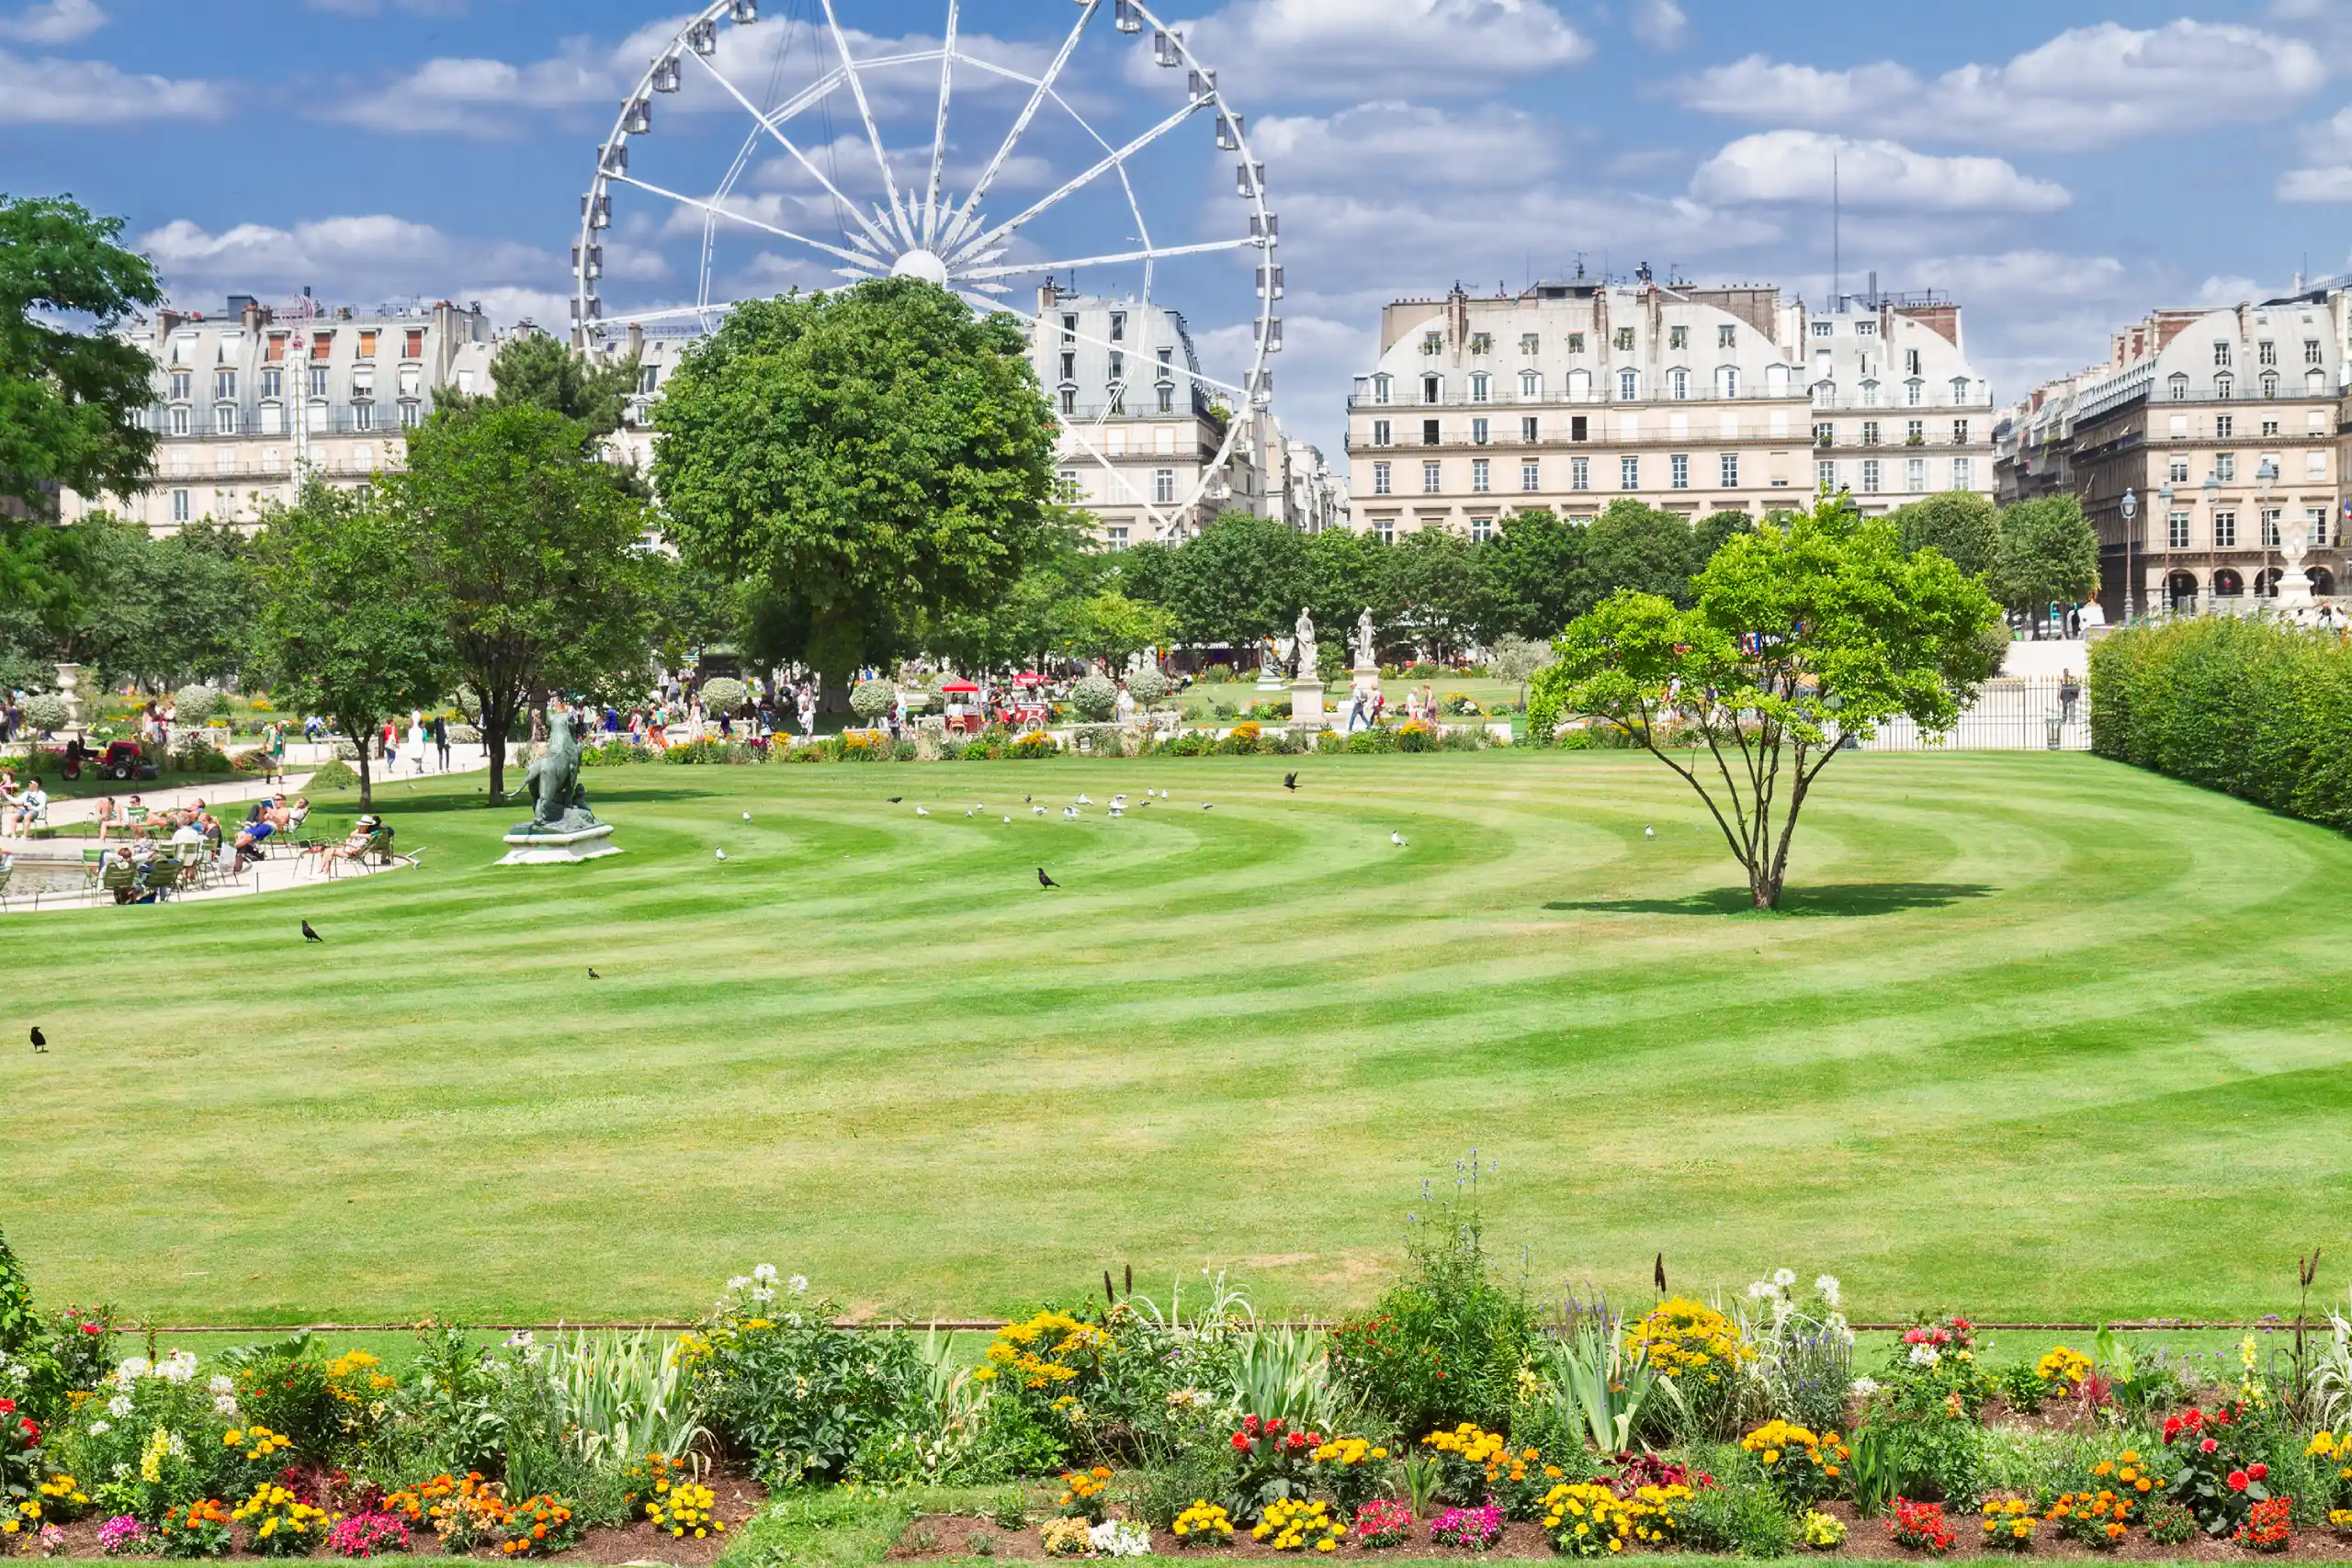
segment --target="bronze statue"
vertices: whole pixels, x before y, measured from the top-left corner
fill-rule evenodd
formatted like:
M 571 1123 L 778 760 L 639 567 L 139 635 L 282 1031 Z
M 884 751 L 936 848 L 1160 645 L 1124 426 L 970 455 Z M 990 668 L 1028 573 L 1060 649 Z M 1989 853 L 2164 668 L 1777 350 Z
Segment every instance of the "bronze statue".
M 581 782 L 581 746 L 575 731 L 574 714 L 570 708 L 550 704 L 547 712 L 548 739 L 545 753 L 530 762 L 524 777 L 524 787 L 533 799 L 533 818 L 513 829 L 516 835 L 575 834 L 602 825 L 589 807 Z

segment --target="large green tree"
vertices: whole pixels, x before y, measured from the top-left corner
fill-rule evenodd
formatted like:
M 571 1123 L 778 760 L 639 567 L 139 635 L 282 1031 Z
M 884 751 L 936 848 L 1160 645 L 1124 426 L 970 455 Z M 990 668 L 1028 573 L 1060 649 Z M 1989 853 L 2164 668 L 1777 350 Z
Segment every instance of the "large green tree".
M 1433 657 L 1443 660 L 1478 637 L 1482 619 L 1481 573 L 1476 570 L 1476 547 L 1463 535 L 1443 527 L 1430 527 L 1407 535 L 1390 548 L 1390 600 L 1397 627 L 1414 638 Z
M 1585 561 L 1595 602 L 1619 590 L 1657 594 L 1679 604 L 1690 604 L 1691 577 L 1706 563 L 1698 538 L 1686 518 L 1630 499 L 1613 501 L 1589 527 L 1585 536 Z
M 1994 576 L 2002 598 L 2009 606 L 2030 615 L 2043 612 L 2052 601 L 2065 604 L 2085 599 L 2097 584 L 2098 543 L 2095 528 L 2082 512 L 2079 498 L 2070 494 L 2024 501 L 2001 513 L 1999 545 Z
M 1897 530 L 1900 545 L 1907 555 L 1926 547 L 1937 548 L 1969 576 L 1988 579 L 1998 564 L 2001 533 L 2000 517 L 1990 499 L 1972 490 L 1940 492 L 1895 509 L 1887 515 Z
M 491 362 L 492 391 L 469 397 L 445 394 L 437 405 L 443 410 L 481 407 L 531 406 L 548 410 L 581 423 L 591 439 L 610 434 L 620 426 L 628 402 L 636 391 L 641 367 L 636 355 L 597 366 L 563 341 L 547 333 L 521 333 L 509 338 Z
M 269 508 L 254 545 L 258 596 L 249 656 L 280 707 L 325 717 L 358 748 L 362 807 L 372 803 L 368 739 L 387 717 L 436 702 L 450 682 L 449 609 L 430 570 L 431 546 L 408 519 L 371 496 L 311 481 L 292 505 Z
M 1488 603 L 1489 634 L 1548 640 L 1590 605 L 1585 551 L 1587 525 L 1566 521 L 1547 509 L 1530 509 L 1506 517 L 1478 557 Z
M 1566 713 L 1584 714 L 1618 728 L 1682 777 L 1703 800 L 1747 876 L 1750 903 L 1758 910 L 1779 907 L 1799 811 L 1846 734 L 1864 739 L 1899 714 L 1931 734 L 1949 730 L 1990 670 L 1981 633 L 1996 623 L 1999 611 L 1986 592 L 1935 549 L 1906 557 L 1886 520 L 1860 518 L 1834 496 L 1807 514 L 1730 538 L 1693 581 L 1688 609 L 1657 593 L 1622 590 L 1570 625 L 1556 645 L 1561 660 L 1533 675 L 1529 727 L 1543 735 Z
M 1309 591 L 1305 567 L 1306 536 L 1280 521 L 1233 510 L 1223 513 L 1170 554 L 1160 603 L 1174 615 L 1179 637 L 1194 644 L 1225 643 L 1238 648 L 1289 633 Z
M 503 799 L 507 738 L 528 703 L 556 692 L 599 691 L 648 676 L 660 620 L 658 572 L 644 541 L 650 517 L 613 467 L 588 454 L 585 425 L 534 403 L 445 410 L 411 437 L 405 467 L 379 477 L 380 504 L 420 547 L 419 568 L 446 614 L 452 657 L 480 705 L 479 720 L 490 759 L 490 801 Z
M 73 592 L 52 597 L 24 597 L 0 602 L 0 665 L 45 680 L 38 666 L 63 660 L 85 665 L 101 683 L 133 679 L 156 688 L 193 678 L 214 679 L 236 671 L 251 614 L 252 590 L 243 536 L 231 525 L 200 522 L 159 539 L 137 525 L 100 512 L 66 525 L 38 530 L 33 544 L 57 549 L 72 562 Z
M 657 412 L 653 476 L 669 536 L 690 564 L 760 580 L 783 611 L 775 620 L 795 645 L 782 650 L 815 667 L 838 695 L 854 666 L 874 655 L 875 632 L 996 603 L 1053 536 L 1055 423 L 1027 361 L 1024 333 L 1009 315 L 980 320 L 949 293 L 918 280 L 889 278 L 827 294 L 746 303 L 673 371 Z

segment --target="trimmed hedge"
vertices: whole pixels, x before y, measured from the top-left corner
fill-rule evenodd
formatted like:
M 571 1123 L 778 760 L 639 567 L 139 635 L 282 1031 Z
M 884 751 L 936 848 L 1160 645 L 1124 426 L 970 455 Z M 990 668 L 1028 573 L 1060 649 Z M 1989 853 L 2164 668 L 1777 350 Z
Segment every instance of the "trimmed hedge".
M 2333 633 L 2293 626 L 2265 618 L 2210 616 L 2114 633 L 2094 645 L 2090 654 L 2093 750 L 2100 755 L 2146 768 L 2344 831 L 2352 831 L 2352 648 Z

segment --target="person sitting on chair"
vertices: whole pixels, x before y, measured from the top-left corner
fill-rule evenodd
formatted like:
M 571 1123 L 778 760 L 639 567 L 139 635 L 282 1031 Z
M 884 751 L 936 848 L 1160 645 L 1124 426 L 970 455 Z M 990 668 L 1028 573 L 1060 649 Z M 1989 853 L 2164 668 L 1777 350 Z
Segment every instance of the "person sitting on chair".
M 383 830 L 380 819 L 370 813 L 358 818 L 345 840 L 341 844 L 321 845 L 310 852 L 316 856 L 315 866 L 323 866 L 327 861 L 356 861 L 367 854 L 377 842 Z
M 241 863 L 262 859 L 262 845 L 288 824 L 289 815 L 281 794 L 257 804 L 237 835 L 234 845 Z
M 94 816 L 96 831 L 96 836 L 98 842 L 104 843 L 110 829 L 119 829 L 123 822 L 123 814 L 114 796 L 108 795 L 102 799 Z

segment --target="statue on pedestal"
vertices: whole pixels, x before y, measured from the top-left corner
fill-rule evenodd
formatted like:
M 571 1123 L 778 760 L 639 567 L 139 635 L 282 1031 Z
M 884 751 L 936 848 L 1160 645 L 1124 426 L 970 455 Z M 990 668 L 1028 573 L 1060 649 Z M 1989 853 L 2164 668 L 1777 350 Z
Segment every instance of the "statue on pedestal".
M 533 836 L 579 833 L 602 825 L 589 807 L 581 782 L 581 747 L 575 729 L 575 716 L 569 707 L 550 704 L 546 713 L 548 734 L 545 753 L 530 762 L 524 777 L 524 787 L 534 802 L 532 819 L 513 829 L 514 834 Z
M 1317 675 L 1318 665 L 1318 652 L 1316 637 L 1316 629 L 1307 608 L 1302 607 L 1295 627 L 1295 661 L 1294 671 L 1296 678 L 1312 680 Z
M 1377 669 L 1377 663 L 1374 628 L 1371 610 L 1367 605 L 1361 613 L 1357 625 L 1356 646 L 1357 669 Z

